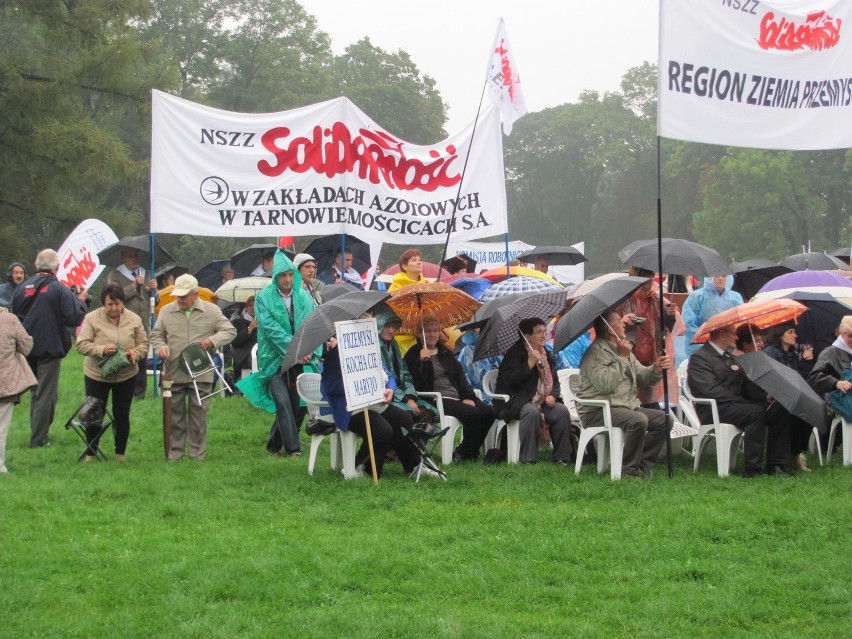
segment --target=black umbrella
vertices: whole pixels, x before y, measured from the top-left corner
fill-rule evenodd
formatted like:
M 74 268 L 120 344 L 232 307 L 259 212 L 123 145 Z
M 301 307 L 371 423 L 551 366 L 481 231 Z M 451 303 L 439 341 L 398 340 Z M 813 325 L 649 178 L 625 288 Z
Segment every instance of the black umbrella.
M 791 413 L 821 431 L 825 429 L 825 406 L 823 401 L 811 388 L 799 373 L 758 350 L 734 358 L 741 366 L 749 379 L 777 401 Z
M 478 261 L 465 254 L 460 254 L 446 259 L 440 264 L 448 274 L 454 274 L 462 272 L 469 273 L 475 273 Z
M 850 253 L 852 250 L 849 246 L 836 249 L 828 254 L 839 259 L 844 262 L 848 265 L 850 264 Z
M 838 258 L 824 253 L 814 252 L 808 252 L 788 256 L 783 259 L 780 264 L 789 268 L 794 271 L 815 270 L 843 270 L 847 269 L 848 265 Z
M 662 263 L 663 273 L 684 275 L 705 276 L 727 275 L 731 273 L 730 269 L 715 250 L 697 243 L 682 239 L 662 238 Z M 636 240 L 617 252 L 622 264 L 636 267 L 655 272 L 660 268 L 659 262 L 658 240 Z
M 363 274 L 372 266 L 370 251 L 370 245 L 354 236 L 347 234 L 337 234 L 317 238 L 308 245 L 303 252 L 311 255 L 316 261 L 317 275 L 329 271 L 334 264 L 336 256 L 340 251 L 345 238 L 345 251 L 353 254 L 353 267 L 358 273 Z
M 792 272 L 792 269 L 767 260 L 755 259 L 742 262 L 735 262 L 730 265 L 734 278 L 732 289 L 740 293 L 746 301 L 750 299 L 770 280 L 781 275 Z
M 328 302 L 342 295 L 361 290 L 353 285 L 346 283 L 340 284 L 326 284 L 321 291 L 321 295 L 324 302 Z
M 559 352 L 585 332 L 592 326 L 596 318 L 610 309 L 620 304 L 647 282 L 649 278 L 625 276 L 606 281 L 599 286 L 580 297 L 559 320 L 556 325 L 553 344 L 553 352 Z
M 200 286 L 215 290 L 222 284 L 222 276 L 221 272 L 224 267 L 230 263 L 230 259 L 213 260 L 199 269 L 193 276 L 198 280 Z M 241 272 L 239 273 L 235 270 L 234 276 L 237 278 L 243 277 L 247 274 Z
M 181 266 L 174 266 L 156 270 L 155 275 L 159 288 L 165 288 L 165 281 L 167 277 L 171 277 L 175 279 L 180 276 L 189 272 L 188 268 Z
M 389 293 L 377 291 L 354 291 L 326 302 L 315 308 L 294 334 L 282 364 L 282 369 L 286 370 L 290 368 L 303 358 L 311 353 L 335 334 L 334 322 L 355 319 L 361 315 L 389 298 Z
M 138 251 L 140 264 L 147 268 L 151 262 L 150 247 L 150 235 L 122 237 L 118 242 L 110 245 L 98 252 L 98 256 L 101 264 L 117 268 L 123 264 L 122 251 L 126 249 L 134 249 Z M 155 240 L 155 264 L 160 265 L 175 261 L 174 258 Z
M 488 357 L 502 354 L 520 338 L 518 324 L 520 320 L 535 317 L 542 318 L 545 322 L 562 311 L 566 301 L 566 290 L 531 294 L 524 294 L 522 298 L 497 310 L 487 322 L 476 342 L 473 359 L 478 360 Z
M 808 307 L 809 311 L 798 317 L 796 326 L 797 340 L 800 344 L 810 344 L 814 349 L 814 358 L 835 340 L 835 332 L 842 318 L 847 315 L 852 315 L 852 308 L 828 293 L 801 291 L 796 291 L 785 296 L 784 298 L 798 301 Z
M 518 255 L 519 260 L 527 263 L 534 262 L 536 258 L 543 256 L 548 258 L 549 265 L 575 265 L 587 261 L 586 256 L 576 248 L 569 246 L 539 246 L 532 249 L 527 250 Z
M 513 303 L 524 297 L 525 293 L 517 293 L 495 298 L 484 303 L 474 314 L 469 321 L 457 327 L 460 330 L 464 331 L 472 328 L 483 327 L 496 311 L 502 307 Z
M 230 263 L 236 274 L 238 272 L 247 276 L 251 275 L 256 268 L 262 264 L 264 255 L 271 253 L 275 253 L 278 249 L 277 244 L 261 243 L 257 244 L 253 244 L 233 254 L 230 258 Z

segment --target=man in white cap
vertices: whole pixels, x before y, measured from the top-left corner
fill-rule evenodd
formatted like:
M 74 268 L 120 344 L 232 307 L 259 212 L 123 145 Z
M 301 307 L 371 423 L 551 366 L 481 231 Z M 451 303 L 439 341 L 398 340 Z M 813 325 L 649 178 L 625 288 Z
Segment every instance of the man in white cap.
M 293 263 L 298 270 L 302 277 L 302 287 L 309 293 L 317 306 L 323 302 L 321 292 L 325 284 L 316 276 L 317 272 L 317 266 L 316 259 L 308 253 L 301 253 L 294 256 Z
M 192 275 L 184 274 L 177 278 L 172 294 L 176 299 L 162 307 L 156 324 L 151 333 L 151 344 L 157 354 L 165 363 L 164 374 L 173 379 L 171 409 L 172 425 L 169 461 L 177 461 L 183 458 L 187 435 L 189 439 L 189 458 L 200 460 L 204 458 L 207 440 L 207 413 L 209 406 L 209 399 L 202 400 L 200 406 L 195 396 L 190 377 L 181 364 L 180 354 L 189 344 L 198 343 L 206 350 L 221 349 L 235 339 L 236 330 L 217 305 L 198 299 L 198 281 Z M 212 371 L 196 379 L 201 396 L 208 394 L 212 388 L 213 376 Z

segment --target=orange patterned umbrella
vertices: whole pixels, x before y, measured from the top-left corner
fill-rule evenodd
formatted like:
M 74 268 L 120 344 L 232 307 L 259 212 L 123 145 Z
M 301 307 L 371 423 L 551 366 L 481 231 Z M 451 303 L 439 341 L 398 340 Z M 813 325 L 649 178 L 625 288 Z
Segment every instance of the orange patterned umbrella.
M 482 304 L 463 291 L 443 282 L 427 282 L 407 285 L 391 293 L 391 299 L 386 303 L 404 321 L 399 333 L 411 335 L 421 335 L 421 318 L 426 317 L 435 317 L 443 329 L 468 321 Z
M 692 343 L 703 343 L 708 341 L 711 332 L 730 326 L 736 328 L 743 324 L 753 324 L 762 329 L 789 321 L 794 320 L 808 309 L 804 304 L 793 300 L 785 299 L 772 299 L 748 302 L 724 311 L 713 316 L 701 325 L 694 338 Z

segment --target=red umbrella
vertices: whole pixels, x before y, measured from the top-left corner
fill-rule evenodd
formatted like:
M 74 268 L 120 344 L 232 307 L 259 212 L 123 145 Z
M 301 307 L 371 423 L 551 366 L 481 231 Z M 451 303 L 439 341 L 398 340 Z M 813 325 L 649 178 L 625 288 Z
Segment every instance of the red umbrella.
M 743 324 L 753 324 L 762 329 L 796 319 L 800 315 L 808 310 L 806 305 L 796 301 L 782 298 L 780 299 L 762 300 L 745 303 L 714 315 L 701 326 L 693 339 L 693 343 L 703 343 L 708 341 L 711 332 L 730 326 L 736 328 Z

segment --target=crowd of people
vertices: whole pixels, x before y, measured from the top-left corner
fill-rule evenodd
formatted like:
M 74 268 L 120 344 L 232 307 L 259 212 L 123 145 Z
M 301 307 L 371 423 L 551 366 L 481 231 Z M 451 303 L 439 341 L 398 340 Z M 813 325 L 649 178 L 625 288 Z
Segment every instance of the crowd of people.
M 604 425 L 603 407 L 588 400 L 607 400 L 613 427 L 623 430 L 623 475 L 650 478 L 674 419 L 663 408 L 663 377 L 668 375 L 671 397 L 679 394 L 673 340 L 684 333 L 688 344 L 686 378 L 692 396 L 715 399 L 719 418 L 744 430 L 745 477 L 810 471 L 805 454 L 813 427 L 749 380 L 733 355 L 758 350 L 793 370 L 819 394 L 852 391 L 848 372 L 852 358 L 852 316 L 843 317 L 832 345 L 819 352 L 797 343 L 796 324 L 784 323 L 762 331 L 753 324 L 715 328 L 704 345 L 690 343 L 701 325 L 716 314 L 744 303 L 728 276 L 708 277 L 688 295 L 681 308 L 663 298 L 654 272 L 631 266 L 629 274 L 648 280 L 623 302 L 598 315 L 592 328 L 558 353 L 552 347 L 554 317 L 524 317 L 517 322 L 517 340 L 498 357 L 474 358 L 480 328 L 470 328 L 457 339 L 436 317 L 421 316 L 417 331 L 401 334 L 402 320 L 385 304 L 374 309 L 385 382 L 384 401 L 370 407 L 375 469 L 366 444 L 356 453 L 356 476 L 381 475 L 388 459 L 395 459 L 410 476 L 439 476 L 410 435 L 427 427 L 439 432 L 439 413 L 458 419 L 463 437 L 451 456 L 454 463 L 474 463 L 489 457 L 485 442 L 496 421 L 518 421 L 519 462 L 533 464 L 543 458 L 570 467 L 585 451 L 577 450 L 579 428 Z M 364 288 L 349 251 L 338 252 L 322 274 L 310 253 L 291 256 L 281 249 L 264 255 L 255 272 L 269 276 L 269 284 L 226 316 L 218 305 L 200 299 L 198 279 L 185 273 L 170 282 L 172 301 L 162 306 L 152 327 L 148 308 L 163 287 L 141 267 L 138 250 L 122 251 L 122 264 L 110 272 L 100 296 L 101 307 L 89 312 L 87 290 L 69 288 L 57 280 L 58 255 L 46 248 L 35 259 L 36 272 L 28 279 L 21 263 L 12 263 L 0 291 L 0 304 L 11 311 L 0 315 L 0 363 L 9 373 L 0 385 L 0 472 L 5 472 L 5 443 L 13 406 L 30 390 L 30 448 L 46 447 L 55 412 L 60 365 L 73 344 L 72 333 L 77 328 L 76 350 L 84 356 L 83 377 L 86 396 L 111 405 L 116 460 L 126 460 L 132 401 L 145 399 L 149 346 L 160 361 L 171 392 L 171 436 L 168 460 L 204 459 L 207 446 L 207 413 L 215 382 L 213 370 L 195 378 L 184 358 L 190 348 L 230 353 L 237 395 L 273 416 L 265 447 L 274 456 L 296 458 L 302 455 L 301 433 L 308 412 L 297 391 L 297 377 L 304 372 L 320 372 L 322 395 L 337 428 L 366 436 L 364 412 L 347 412 L 337 343 L 334 337 L 286 370 L 281 367 L 296 332 L 324 300 L 324 291 L 340 286 L 356 291 Z M 421 250 L 403 250 L 388 292 L 425 282 Z M 559 369 L 579 370 L 578 409 L 572 416 L 560 386 Z M 86 461 L 95 461 L 101 432 L 97 424 L 88 424 Z M 483 390 L 483 375 L 496 368 L 495 400 Z M 221 271 L 223 283 L 234 277 L 228 264 Z M 700 418 L 711 420 L 709 408 L 697 406 Z M 548 270 L 545 258 L 535 261 L 537 270 Z M 507 446 L 505 438 L 492 444 L 498 452 Z

